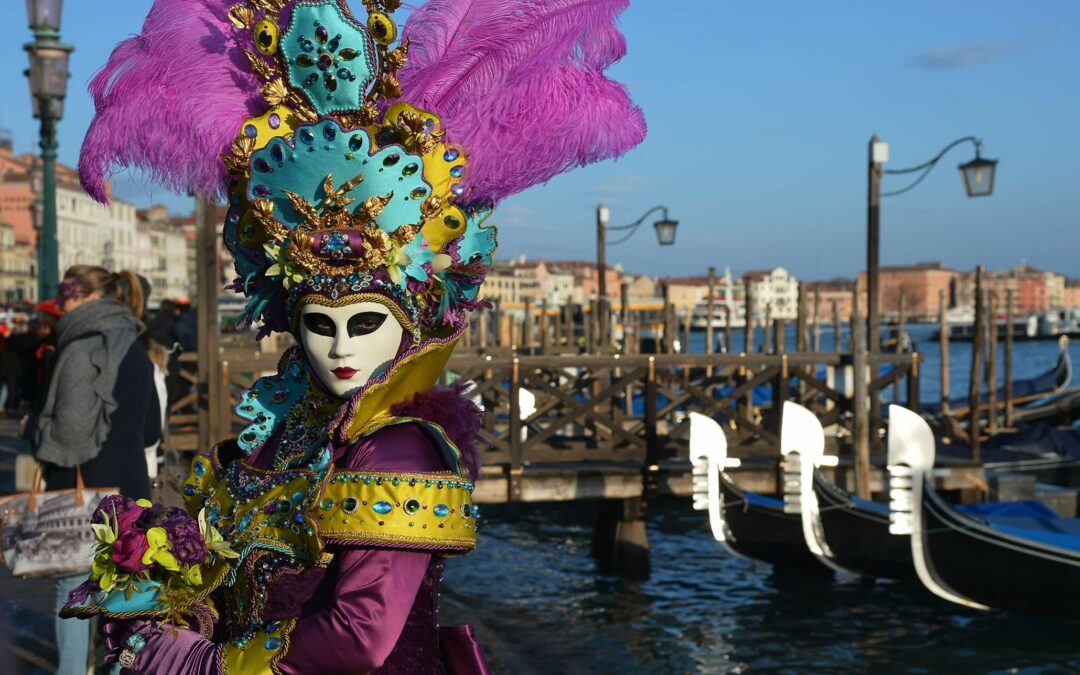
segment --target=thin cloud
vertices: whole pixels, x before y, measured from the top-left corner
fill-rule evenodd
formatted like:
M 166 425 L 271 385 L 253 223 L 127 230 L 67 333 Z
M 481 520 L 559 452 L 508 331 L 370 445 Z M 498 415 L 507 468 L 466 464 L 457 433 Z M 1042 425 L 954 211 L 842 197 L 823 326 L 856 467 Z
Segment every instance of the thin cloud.
M 929 71 L 939 71 L 965 69 L 984 65 L 1007 55 L 1017 53 L 1028 49 L 1025 45 L 1010 43 L 977 43 L 962 46 L 930 50 L 921 52 L 912 57 L 908 65 L 914 67 Z
M 654 185 L 657 181 L 655 177 L 647 175 L 638 175 L 631 174 L 618 176 L 609 176 L 594 183 L 590 188 L 589 193 L 596 196 L 606 196 L 636 193 L 646 190 Z

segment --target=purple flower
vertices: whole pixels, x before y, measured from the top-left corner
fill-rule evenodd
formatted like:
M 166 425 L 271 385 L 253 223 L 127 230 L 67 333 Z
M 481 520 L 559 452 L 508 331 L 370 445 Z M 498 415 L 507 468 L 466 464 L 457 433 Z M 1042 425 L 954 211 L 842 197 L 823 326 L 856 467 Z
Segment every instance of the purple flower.
M 135 527 L 144 530 L 148 530 L 154 527 L 162 527 L 167 529 L 177 522 L 184 520 L 190 520 L 191 518 L 183 509 L 176 507 L 172 507 L 159 504 L 155 504 L 144 511 L 135 523 Z
M 111 559 L 119 571 L 129 573 L 139 573 L 150 567 L 142 563 L 142 558 L 149 548 L 147 540 L 147 534 L 143 531 L 133 529 L 122 533 L 113 544 Z
M 71 591 L 65 604 L 65 608 L 84 603 L 91 595 L 100 591 L 100 585 L 95 581 L 86 581 Z
M 172 546 L 172 553 L 179 563 L 184 566 L 196 565 L 204 562 L 208 554 L 208 550 L 204 539 L 200 531 L 198 523 L 192 518 L 188 517 L 183 520 L 177 520 L 169 524 L 167 530 Z
M 104 524 L 106 514 L 111 517 L 115 515 L 117 517 L 134 508 L 141 508 L 136 505 L 135 501 L 122 495 L 109 495 L 101 501 L 92 516 L 91 522 L 97 524 Z

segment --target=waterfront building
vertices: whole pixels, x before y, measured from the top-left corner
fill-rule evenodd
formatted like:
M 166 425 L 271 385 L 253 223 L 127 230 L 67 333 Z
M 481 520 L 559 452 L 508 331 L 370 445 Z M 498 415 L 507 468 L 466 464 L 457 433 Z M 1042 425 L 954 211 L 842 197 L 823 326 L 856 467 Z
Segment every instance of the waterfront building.
M 818 301 L 818 321 L 822 323 L 832 323 L 834 319 L 834 305 L 836 314 L 843 323 L 849 321 L 852 312 L 856 283 L 848 279 L 839 278 L 825 281 L 807 282 L 803 285 L 806 296 L 808 319 L 813 320 L 814 295 L 816 290 Z M 863 313 L 865 311 L 865 290 L 860 300 Z
M 1001 315 L 1003 315 L 1007 293 L 1012 290 L 1014 301 L 1014 311 L 1018 316 L 1068 307 L 1066 295 L 1066 281 L 1062 275 L 1049 271 L 1039 269 L 1022 262 L 1012 268 L 986 274 L 984 280 L 987 290 L 996 294 Z M 971 272 L 960 277 L 957 304 L 964 306 L 974 306 L 974 296 L 975 274 Z
M 156 205 L 145 209 L 138 210 L 138 235 L 141 240 L 136 246 L 139 251 L 149 251 L 149 256 L 141 259 L 136 270 L 150 281 L 152 287 L 150 301 L 155 304 L 164 299 L 172 299 L 192 296 L 195 288 L 195 276 L 189 273 L 189 242 L 182 228 L 163 206 Z
M 910 265 L 884 266 L 879 271 L 879 305 L 882 318 L 895 320 L 899 315 L 901 295 L 904 299 L 906 319 L 917 321 L 931 321 L 936 319 L 940 310 L 941 291 L 945 292 L 947 306 L 955 305 L 955 288 L 960 274 L 955 270 L 946 268 L 941 262 L 924 262 Z M 867 284 L 865 271 L 858 276 L 858 290 L 865 299 Z M 862 311 L 866 313 L 866 304 L 862 303 Z
M 36 269 L 37 264 L 35 250 L 28 243 L 16 241 L 14 226 L 0 221 L 0 303 L 17 303 L 33 299 L 36 295 L 37 286 Z
M 1066 309 L 1080 308 L 1080 280 L 1074 279 L 1067 282 L 1064 287 L 1063 294 L 1063 307 Z
M 753 270 L 745 272 L 742 277 L 743 284 L 750 284 L 755 322 L 763 321 L 767 314 L 773 319 L 783 319 L 792 320 L 797 317 L 798 307 L 798 280 L 782 267 L 777 267 L 770 270 Z

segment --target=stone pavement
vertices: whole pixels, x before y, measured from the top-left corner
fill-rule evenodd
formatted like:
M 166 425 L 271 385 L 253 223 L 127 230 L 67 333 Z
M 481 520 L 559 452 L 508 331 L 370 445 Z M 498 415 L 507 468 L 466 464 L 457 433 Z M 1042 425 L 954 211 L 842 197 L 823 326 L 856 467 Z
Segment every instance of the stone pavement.
M 33 674 L 54 672 L 56 659 L 53 616 L 54 600 L 54 583 L 50 580 L 23 580 L 12 577 L 8 569 L 0 564 L 0 673 Z M 16 453 L 22 451 L 23 443 L 18 438 L 18 425 L 16 420 L 0 419 L 0 494 L 10 494 L 14 489 L 14 469 Z

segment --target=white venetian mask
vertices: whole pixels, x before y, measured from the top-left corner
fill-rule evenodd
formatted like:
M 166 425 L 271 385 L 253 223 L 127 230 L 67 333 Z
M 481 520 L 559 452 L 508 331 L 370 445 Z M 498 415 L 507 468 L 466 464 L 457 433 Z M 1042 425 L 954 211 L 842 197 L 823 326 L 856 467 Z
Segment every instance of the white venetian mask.
M 317 304 L 307 304 L 302 308 L 299 329 L 301 342 L 313 371 L 329 392 L 340 398 L 348 398 L 396 357 L 405 330 L 385 305 L 375 302 L 360 302 L 339 307 L 330 307 Z

